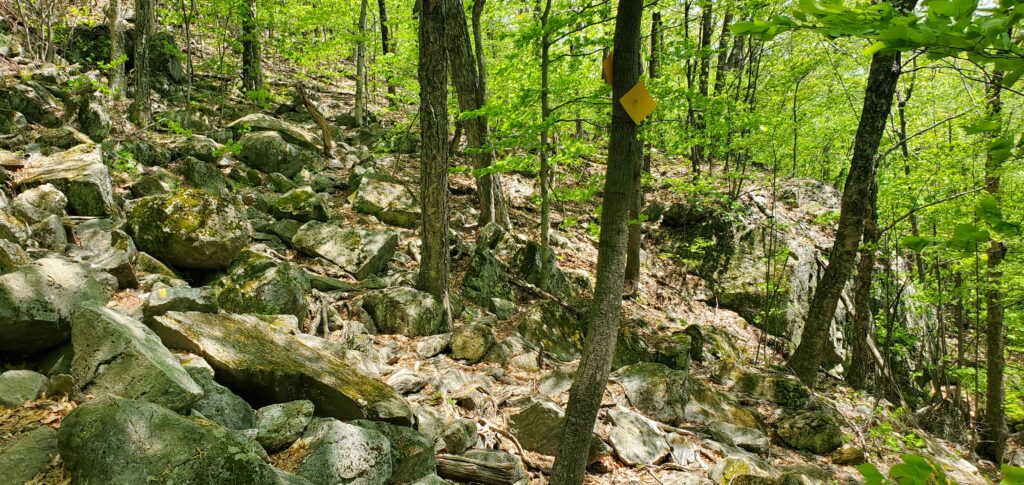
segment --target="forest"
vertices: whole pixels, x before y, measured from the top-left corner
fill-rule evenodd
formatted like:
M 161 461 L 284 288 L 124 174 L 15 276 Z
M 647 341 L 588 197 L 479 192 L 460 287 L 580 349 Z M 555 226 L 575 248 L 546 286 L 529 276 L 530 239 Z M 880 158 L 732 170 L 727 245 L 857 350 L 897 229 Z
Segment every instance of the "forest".
M 1024 2 L 998 0 L 1 0 L 0 16 L 0 484 L 670 484 L 1024 484 Z

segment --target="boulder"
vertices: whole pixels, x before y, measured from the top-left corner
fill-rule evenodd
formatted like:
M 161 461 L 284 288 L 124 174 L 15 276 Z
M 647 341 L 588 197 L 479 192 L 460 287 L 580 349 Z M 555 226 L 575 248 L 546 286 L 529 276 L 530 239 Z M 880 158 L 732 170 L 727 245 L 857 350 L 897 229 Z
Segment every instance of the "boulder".
M 214 194 L 222 195 L 227 195 L 228 191 L 228 183 L 227 179 L 221 171 L 211 163 L 189 156 L 179 162 L 173 167 L 175 172 L 183 178 L 186 185 L 194 188 L 201 189 Z
M 205 162 L 214 163 L 219 159 L 221 154 L 225 151 L 225 147 L 208 137 L 202 135 L 192 134 L 181 140 L 174 145 L 174 151 L 183 157 L 192 157 Z
M 831 460 L 833 464 L 847 466 L 856 466 L 866 462 L 866 456 L 864 450 L 856 446 L 847 444 L 842 446 L 834 451 L 831 455 Z
M 0 479 L 0 485 L 19 485 L 30 482 L 39 474 L 47 469 L 54 457 L 58 454 L 56 430 L 47 426 L 41 426 L 19 436 L 0 449 L 0 470 L 4 471 Z
M 626 395 L 631 405 L 650 418 L 672 425 L 678 425 L 686 420 L 686 406 L 690 398 L 690 380 L 687 371 L 673 370 L 662 364 L 652 363 L 641 363 L 622 368 L 612 375 L 611 379 L 623 386 Z
M 685 407 L 685 415 L 687 420 L 694 421 L 705 425 L 715 422 L 723 422 L 737 426 L 751 428 L 762 428 L 761 420 L 754 413 L 712 387 L 705 381 L 697 379 L 690 379 L 690 398 Z
M 687 333 L 681 332 L 665 335 L 659 332 L 656 325 L 640 319 L 624 320 L 619 328 L 619 334 L 613 359 L 613 370 L 629 365 L 645 362 L 664 364 L 670 368 L 684 371 L 688 370 L 692 355 L 700 351 L 699 342 L 695 343 Z
M 560 360 L 566 362 L 578 359 L 583 348 L 584 332 L 584 325 L 569 311 L 555 302 L 547 300 L 542 300 L 535 303 L 519 316 L 518 329 L 523 338 L 536 346 L 542 346 L 545 352 L 550 353 Z
M 239 432 L 227 429 L 205 419 L 181 416 L 161 406 L 145 401 L 110 398 L 89 401 L 79 406 L 63 420 L 57 434 L 59 452 L 75 483 L 104 483 L 115 484 L 148 483 L 156 478 L 163 483 L 199 484 L 204 483 L 242 483 L 254 485 L 274 485 L 286 483 L 270 465 L 264 462 L 258 445 Z
M 465 418 L 459 418 L 444 425 L 440 432 L 440 437 L 444 440 L 446 452 L 453 454 L 460 454 L 475 446 L 478 440 L 478 429 L 476 423 L 472 420 Z
M 509 431 L 515 436 L 524 449 L 546 455 L 555 456 L 564 426 L 564 411 L 554 402 L 544 399 L 533 399 L 527 405 L 517 412 L 509 416 Z M 608 448 L 597 435 L 593 433 L 588 454 L 588 462 L 592 463 L 608 453 Z
M 44 129 L 34 141 L 42 148 L 41 152 L 45 155 L 51 155 L 62 150 L 67 150 L 83 144 L 90 145 L 94 142 L 88 136 L 69 126 L 64 125 L 56 128 Z
M 299 438 L 313 419 L 314 409 L 313 402 L 306 400 L 298 400 L 264 407 L 257 410 L 255 417 L 257 433 L 256 441 L 271 453 L 288 447 Z
M 823 455 L 828 454 L 842 446 L 842 433 L 839 426 L 832 414 L 824 411 L 806 410 L 786 414 L 775 423 L 778 436 L 788 445 L 799 450 L 809 451 L 816 454 Z
M 12 215 L 8 210 L 0 210 L 0 238 L 20 245 L 27 243 L 30 235 L 30 229 L 25 222 L 16 216 Z
M 119 229 L 95 229 L 80 230 L 76 234 L 80 247 L 72 249 L 69 253 L 76 259 L 108 272 L 117 279 L 119 288 L 134 288 L 138 286 L 138 281 L 135 271 L 135 263 L 138 256 L 138 252 L 131 237 Z
M 266 173 L 280 173 L 287 177 L 292 177 L 305 167 L 316 156 L 311 153 L 301 149 L 285 141 L 279 133 L 272 131 L 258 131 L 244 134 L 239 141 L 241 149 L 237 157 L 248 166 Z
M 517 274 L 524 280 L 565 300 L 573 299 L 573 289 L 572 284 L 567 275 L 558 267 L 556 255 L 550 247 L 543 247 L 535 241 L 530 241 L 515 254 L 513 265 Z
M 210 270 L 227 268 L 248 240 L 250 230 L 240 208 L 234 202 L 199 189 L 184 189 L 168 194 L 146 197 L 133 201 L 128 209 L 128 226 L 137 246 L 141 249 L 174 266 L 182 268 Z
M 67 197 L 52 184 L 43 184 L 36 187 L 26 190 L 14 197 L 11 205 L 16 215 L 29 222 L 35 223 L 50 215 L 63 216 L 68 203 Z
M 494 255 L 492 251 L 478 244 L 471 257 L 463 282 L 462 296 L 471 302 L 484 308 L 491 309 L 495 306 L 491 301 L 495 298 L 508 301 L 515 301 L 515 293 L 512 285 L 508 267 Z
M 390 441 L 382 433 L 331 419 L 316 419 L 308 427 L 303 435 L 302 440 L 308 451 L 306 456 L 298 468 L 298 474 L 315 484 L 350 484 L 382 485 L 389 482 L 393 469 Z
M 362 420 L 357 420 L 350 423 L 365 429 L 375 431 L 385 436 L 390 441 L 392 457 L 392 473 L 389 479 L 390 483 L 409 483 L 436 472 L 436 464 L 434 442 L 425 435 L 407 427 L 378 422 Z
M 292 219 L 303 223 L 311 221 L 327 221 L 329 212 L 325 200 L 308 185 L 290 190 L 274 200 L 271 206 L 272 215 L 279 219 Z
M 277 118 L 261 113 L 253 113 L 238 119 L 229 124 L 228 127 L 236 132 L 246 129 L 254 133 L 269 131 L 277 133 L 289 143 L 297 145 L 302 148 L 314 152 L 321 152 L 323 148 L 323 142 L 316 136 L 301 127 Z
M 383 334 L 397 334 L 412 337 L 432 335 L 443 333 L 450 329 L 443 327 L 441 311 L 434 298 L 430 294 L 406 287 L 392 287 L 366 293 L 363 298 L 362 307 L 371 317 L 378 331 Z
M 302 399 L 313 401 L 318 415 L 346 419 L 369 419 L 390 421 L 399 424 L 410 424 L 412 414 L 405 400 L 389 386 L 365 375 L 325 348 L 310 346 L 295 338 L 277 325 L 272 325 L 254 315 L 214 314 L 191 312 L 171 312 L 155 318 L 152 327 L 168 347 L 192 352 L 205 358 L 215 370 L 219 382 L 256 404 L 266 404 Z
M 203 396 L 191 405 L 191 410 L 204 418 L 212 421 L 226 428 L 240 431 L 255 428 L 255 414 L 253 409 L 245 400 L 231 392 L 228 388 L 217 383 L 214 379 L 214 372 L 207 362 L 200 358 L 189 354 L 184 354 L 178 357 L 189 376 L 202 388 Z
M 722 422 L 714 422 L 709 425 L 709 431 L 712 437 L 719 442 L 735 446 L 756 453 L 765 453 L 769 448 L 769 441 L 766 435 L 757 429 L 737 426 Z
M 37 243 L 40 248 L 44 248 L 58 253 L 63 252 L 68 242 L 61 216 L 51 215 L 39 222 L 30 226 L 31 237 Z
M 5 135 L 12 135 L 24 133 L 28 126 L 28 121 L 26 117 L 19 112 L 13 111 L 0 111 L 0 134 Z
M 478 323 L 471 323 L 456 327 L 452 333 L 451 346 L 453 359 L 465 360 L 472 364 L 481 360 L 495 343 L 496 339 L 493 331 L 489 326 Z
M 810 390 L 796 378 L 792 376 L 780 374 L 764 374 L 752 372 L 745 372 L 735 380 L 731 389 L 781 406 L 787 409 L 799 409 L 804 407 L 811 398 Z
M 306 296 L 311 287 L 303 269 L 294 263 L 276 261 L 253 250 L 244 250 L 229 272 L 217 282 L 217 301 L 221 309 L 230 312 L 276 315 L 280 314 L 293 315 L 301 322 L 305 320 L 308 307 Z
M 0 276 L 0 334 L 5 335 L 0 341 L 0 352 L 27 354 L 37 352 L 60 344 L 70 339 L 72 315 L 77 309 L 91 303 L 104 304 L 109 300 L 116 285 L 114 278 L 105 273 L 98 272 L 86 266 L 61 259 L 47 257 Z
M 621 461 L 628 465 L 633 466 L 654 465 L 669 454 L 670 448 L 661 430 L 649 420 L 625 408 L 618 407 L 608 410 L 608 417 L 611 424 L 609 439 L 612 448 Z
M 28 254 L 22 247 L 15 243 L 5 239 L 0 239 L 0 274 L 7 273 L 14 270 L 20 266 L 30 264 L 30 259 Z
M 77 119 L 80 130 L 93 141 L 98 143 L 104 140 L 110 134 L 111 126 L 111 122 L 110 117 L 103 105 L 103 104 L 94 99 L 86 98 L 81 101 L 78 108 Z
M 373 216 L 385 224 L 412 229 L 417 227 L 420 223 L 420 207 L 410 190 L 403 185 L 385 180 L 379 177 L 366 176 L 362 178 L 358 188 L 354 194 L 350 196 L 350 200 L 356 210 Z
M 47 384 L 47 377 L 39 373 L 29 370 L 9 370 L 0 375 L 0 405 L 5 406 L 14 407 L 19 406 L 28 401 L 36 399 Z
M 218 309 L 214 290 L 208 287 L 191 288 L 187 286 L 180 286 L 172 287 L 162 283 L 156 283 L 150 292 L 143 305 L 143 318 L 148 325 L 153 318 L 171 311 L 183 312 L 188 311 L 215 313 Z
M 386 382 L 397 391 L 403 395 L 417 392 L 426 386 L 427 380 L 422 374 L 412 370 L 401 368 L 390 375 Z
M 72 215 L 87 216 L 109 216 L 117 213 L 118 209 L 113 197 L 113 193 L 109 171 L 102 161 L 99 146 L 83 144 L 47 157 L 34 158 L 15 174 L 14 181 L 16 186 L 23 189 L 50 183 L 67 197 L 68 210 Z
M 364 279 L 380 271 L 392 258 L 398 243 L 398 234 L 392 231 L 374 231 L 340 227 L 312 220 L 299 228 L 292 240 L 293 247 L 309 255 L 324 258 L 336 264 L 360 280 Z
M 22 114 L 30 122 L 53 128 L 61 125 L 60 110 L 57 104 L 57 100 L 43 88 L 37 89 L 25 84 L 15 84 L 0 88 L 0 110 L 18 112 Z
M 177 411 L 186 409 L 203 396 L 203 390 L 188 374 L 175 356 L 163 346 L 155 333 L 140 322 L 103 306 L 94 305 L 81 308 L 76 312 L 72 324 L 72 340 L 74 352 L 70 373 L 84 392 L 100 397 L 111 396 L 149 401 Z
M 144 175 L 137 178 L 128 188 L 132 197 L 137 198 L 145 197 L 149 196 L 166 194 L 169 188 L 159 178 L 148 175 Z

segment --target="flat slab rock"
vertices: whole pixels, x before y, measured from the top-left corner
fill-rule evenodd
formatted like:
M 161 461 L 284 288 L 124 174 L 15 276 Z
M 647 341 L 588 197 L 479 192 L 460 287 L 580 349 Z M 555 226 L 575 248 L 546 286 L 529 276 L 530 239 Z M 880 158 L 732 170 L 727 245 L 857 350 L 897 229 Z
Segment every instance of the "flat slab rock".
M 313 221 L 303 225 L 292 239 L 293 247 L 309 255 L 322 257 L 334 263 L 361 280 L 379 272 L 393 256 L 398 243 L 398 235 L 393 231 L 372 231 L 338 227 L 330 224 Z
M 168 347 L 194 353 L 203 357 L 213 367 L 219 382 L 258 405 L 306 399 L 314 403 L 317 415 L 345 420 L 358 419 L 382 420 L 406 426 L 412 424 L 412 413 L 407 402 L 387 384 L 367 376 L 323 347 L 309 345 L 282 329 L 276 328 L 254 315 L 216 314 L 192 312 L 171 312 L 155 318 L 152 327 Z
M 31 160 L 15 176 L 15 186 L 26 188 L 51 183 L 67 196 L 69 212 L 75 215 L 86 216 L 108 216 L 116 213 L 118 209 L 113 197 L 113 191 L 108 168 L 103 164 L 99 145 L 83 144 L 48 157 Z

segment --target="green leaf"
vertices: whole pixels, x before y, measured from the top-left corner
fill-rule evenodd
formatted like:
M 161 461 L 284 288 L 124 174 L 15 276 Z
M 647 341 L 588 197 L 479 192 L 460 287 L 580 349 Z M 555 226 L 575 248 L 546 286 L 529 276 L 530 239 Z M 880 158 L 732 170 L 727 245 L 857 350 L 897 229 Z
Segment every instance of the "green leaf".
M 874 464 L 864 463 L 856 467 L 864 478 L 864 485 L 883 485 L 885 478 Z
M 997 120 L 984 119 L 986 120 L 980 120 L 962 127 L 965 133 L 969 135 L 979 134 L 982 133 L 999 131 L 1002 124 Z
M 915 252 L 921 252 L 926 248 L 941 241 L 935 238 L 915 236 L 906 236 L 900 240 L 900 245 L 909 249 Z
M 1024 468 L 1011 466 L 1003 464 L 1001 468 L 1001 471 L 1003 478 L 999 485 L 1024 485 Z
M 882 41 L 877 41 L 872 44 L 863 50 L 862 53 L 866 56 L 871 56 L 876 53 L 887 47 L 886 43 Z

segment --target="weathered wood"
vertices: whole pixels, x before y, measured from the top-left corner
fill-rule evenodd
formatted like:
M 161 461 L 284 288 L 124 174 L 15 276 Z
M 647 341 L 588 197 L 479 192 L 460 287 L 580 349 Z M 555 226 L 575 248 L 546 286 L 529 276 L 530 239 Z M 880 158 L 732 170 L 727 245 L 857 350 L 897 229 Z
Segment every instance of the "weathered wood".
M 447 454 L 441 454 L 436 457 L 436 464 L 437 473 L 440 477 L 458 482 L 473 483 L 478 483 L 486 485 L 511 485 L 522 479 L 523 477 L 518 467 L 511 463 L 488 463 L 460 456 Z
M 307 95 L 304 87 L 296 82 L 295 87 L 296 91 L 301 101 L 310 115 L 319 126 L 321 128 L 324 154 L 328 158 L 333 158 L 333 139 L 328 121 L 313 104 Z

